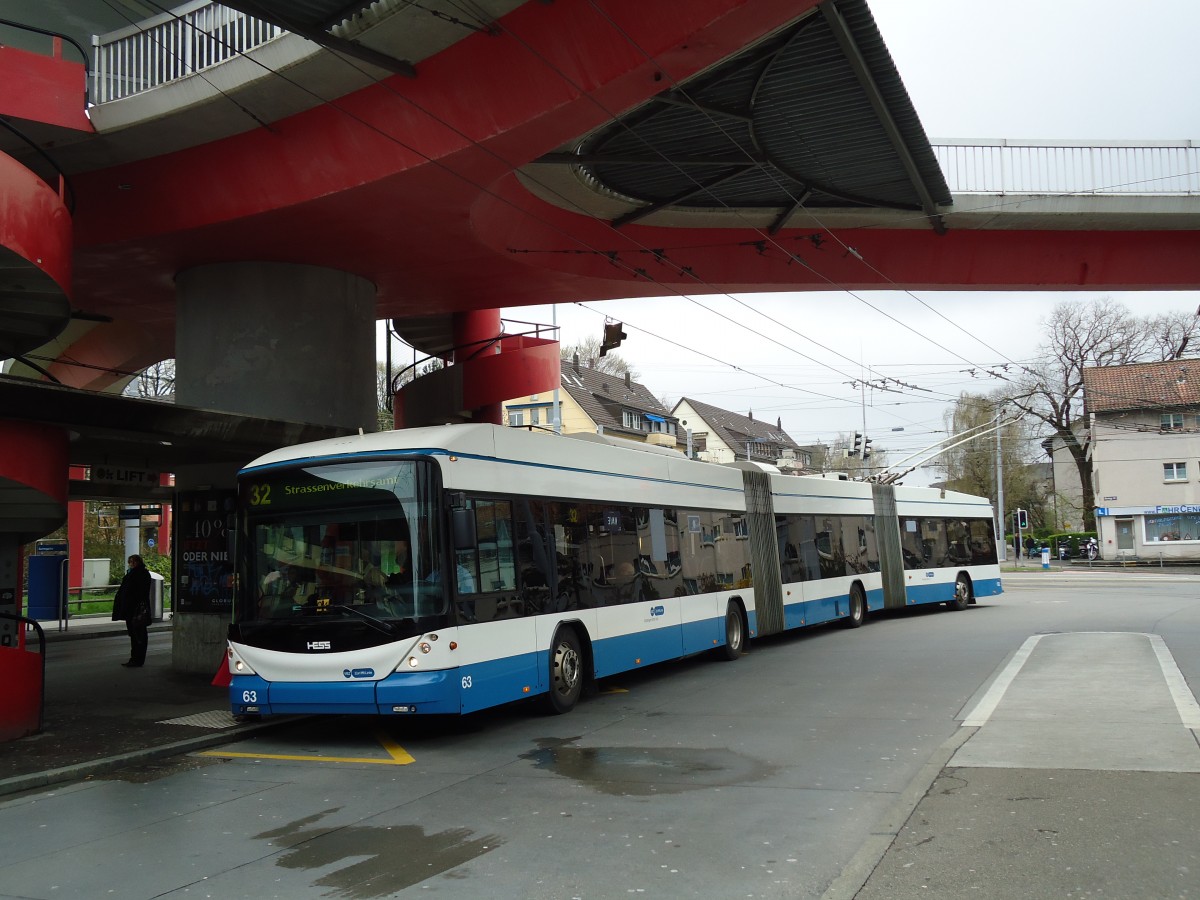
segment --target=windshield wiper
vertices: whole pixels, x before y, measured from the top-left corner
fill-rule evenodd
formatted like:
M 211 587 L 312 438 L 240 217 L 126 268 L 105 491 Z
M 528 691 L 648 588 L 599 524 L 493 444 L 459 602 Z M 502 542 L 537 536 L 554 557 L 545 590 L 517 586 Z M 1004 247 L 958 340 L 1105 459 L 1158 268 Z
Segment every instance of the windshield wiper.
M 384 633 L 390 635 L 395 634 L 397 630 L 396 626 L 365 613 L 360 610 L 350 606 L 340 605 L 334 605 L 332 609 L 343 611 L 359 617 L 368 622 L 371 626 Z

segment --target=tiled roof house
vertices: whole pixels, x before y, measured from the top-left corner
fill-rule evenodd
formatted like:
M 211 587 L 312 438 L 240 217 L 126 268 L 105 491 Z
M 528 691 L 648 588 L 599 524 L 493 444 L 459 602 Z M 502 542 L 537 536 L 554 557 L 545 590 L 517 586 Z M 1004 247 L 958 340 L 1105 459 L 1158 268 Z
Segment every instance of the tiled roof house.
M 1084 411 L 1090 426 L 1090 456 L 1102 558 L 1126 556 L 1168 560 L 1200 557 L 1200 358 L 1083 369 Z
M 677 436 L 677 418 L 643 385 L 626 376 L 613 376 L 583 365 L 563 361 L 559 397 L 563 433 L 591 432 L 680 449 L 685 449 Z M 553 393 L 542 393 L 512 400 L 504 404 L 506 424 L 516 427 L 553 428 Z
M 785 471 L 801 472 L 811 466 L 811 451 L 801 447 L 787 435 L 779 421 L 773 424 L 757 419 L 685 397 L 676 404 L 672 412 L 678 418 L 682 432 L 691 431 L 694 453 L 699 458 L 719 463 L 748 459 L 775 465 Z

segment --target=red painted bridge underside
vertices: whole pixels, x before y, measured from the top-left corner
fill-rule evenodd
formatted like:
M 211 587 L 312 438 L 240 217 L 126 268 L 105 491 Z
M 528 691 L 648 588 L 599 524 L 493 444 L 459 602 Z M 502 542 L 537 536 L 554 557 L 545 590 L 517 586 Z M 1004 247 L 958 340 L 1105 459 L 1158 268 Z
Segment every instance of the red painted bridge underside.
M 73 305 L 140 323 L 136 333 L 126 331 L 125 365 L 145 365 L 171 353 L 174 274 L 193 265 L 241 260 L 288 261 L 332 267 L 362 275 L 377 284 L 381 317 L 674 293 L 853 288 L 1191 288 L 1200 284 L 1200 257 L 1193 232 L 957 231 L 862 229 L 838 233 L 870 266 L 829 240 L 819 249 L 792 238 L 822 230 L 807 222 L 774 238 L 803 257 L 806 268 L 772 246 L 763 254 L 747 244 L 764 236 L 754 229 L 659 228 L 632 224 L 617 231 L 602 220 L 545 203 L 520 184 L 513 171 L 610 120 L 680 80 L 728 57 L 811 8 L 815 0 L 691 0 L 687 3 L 605 0 L 609 22 L 587 0 L 559 0 L 553 4 L 527 3 L 503 19 L 500 35 L 475 34 L 420 65 L 417 79 L 394 78 L 272 125 L 163 156 L 78 175 Z M 640 252 L 664 248 L 665 263 Z

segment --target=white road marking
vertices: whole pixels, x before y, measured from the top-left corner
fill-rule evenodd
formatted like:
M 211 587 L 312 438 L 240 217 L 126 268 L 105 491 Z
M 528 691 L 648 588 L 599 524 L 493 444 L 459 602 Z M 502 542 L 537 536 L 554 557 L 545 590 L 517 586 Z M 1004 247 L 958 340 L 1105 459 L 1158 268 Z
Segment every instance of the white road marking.
M 1015 678 L 1031 654 L 1034 648 L 1044 635 L 1033 635 L 1025 641 L 973 710 L 962 722 L 962 726 L 982 726 L 986 724 Z

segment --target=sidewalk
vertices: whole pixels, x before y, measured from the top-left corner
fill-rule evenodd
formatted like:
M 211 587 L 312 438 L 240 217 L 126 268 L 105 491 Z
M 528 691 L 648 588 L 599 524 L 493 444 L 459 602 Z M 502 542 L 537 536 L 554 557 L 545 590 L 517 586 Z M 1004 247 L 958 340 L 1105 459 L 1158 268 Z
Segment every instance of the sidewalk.
M 227 689 L 211 686 L 211 676 L 182 675 L 170 669 L 170 621 L 151 623 L 150 649 L 144 669 L 126 669 L 119 664 L 128 658 L 128 638 L 123 624 L 104 617 L 71 618 L 65 631 L 58 631 L 55 621 L 41 623 L 46 635 L 46 678 L 43 732 L 0 745 L 0 795 L 76 780 L 163 757 L 190 752 L 226 742 L 236 735 L 259 730 L 279 723 L 239 723 L 230 716 Z M 30 646 L 36 645 L 37 635 L 29 631 Z

